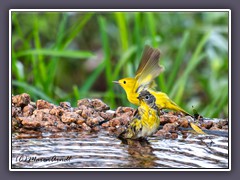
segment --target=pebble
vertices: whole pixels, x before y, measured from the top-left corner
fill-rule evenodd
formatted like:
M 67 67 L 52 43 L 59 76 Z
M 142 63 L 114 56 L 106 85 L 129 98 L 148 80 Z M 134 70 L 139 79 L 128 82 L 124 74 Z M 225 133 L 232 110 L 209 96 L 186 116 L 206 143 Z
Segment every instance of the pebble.
M 185 118 L 180 118 L 179 121 L 178 121 L 180 126 L 185 128 L 189 127 L 189 123 L 187 119 Z
M 54 105 L 44 100 L 37 100 L 36 103 L 37 109 L 51 109 L 55 106 Z
M 91 102 L 91 103 L 93 107 L 96 111 L 103 111 L 108 110 L 111 108 L 109 106 L 105 104 L 102 100 L 98 99 L 93 99 Z
M 48 112 L 52 115 L 54 115 L 59 117 L 63 115 L 64 111 L 65 110 L 60 107 L 54 107 Z
M 84 123 L 85 122 L 87 121 L 82 117 L 80 115 L 78 120 L 77 118 L 76 124 L 80 125 Z
M 133 117 L 136 109 L 129 107 L 118 107 L 116 111 L 110 110 L 109 106 L 99 99 L 84 99 L 78 100 L 77 107 L 71 107 L 70 102 L 61 102 L 58 106 L 43 100 L 37 100 L 35 104 L 32 102 L 29 95 L 25 93 L 12 97 L 12 131 L 18 133 L 23 133 L 22 137 L 30 137 L 25 134 L 27 133 L 36 132 L 39 136 L 42 132 L 85 131 L 98 131 L 103 130 L 112 135 L 117 136 L 124 131 Z M 163 127 L 152 136 L 158 136 L 158 137 L 174 139 L 178 138 L 178 127 L 189 128 L 189 123 L 195 120 L 189 116 L 181 116 L 177 113 L 171 112 L 167 113 L 163 113 L 160 116 L 160 123 Z M 201 127 L 212 130 L 228 130 L 228 120 L 224 121 L 220 121 L 216 123 L 211 121 L 205 122 L 201 122 Z M 182 138 L 187 138 L 188 134 L 187 131 L 182 131 Z
M 12 107 L 12 117 L 15 117 L 22 116 L 22 112 L 23 113 L 21 109 L 21 107 L 13 106 Z
M 14 96 L 12 96 L 12 102 L 15 106 L 19 107 L 23 107 L 22 108 L 30 103 L 31 99 L 30 100 L 30 95 L 29 95 L 25 93 L 22 94 Z
M 104 112 L 100 112 L 99 115 L 106 120 L 110 120 L 110 119 L 114 118 L 115 114 L 115 111 L 114 113 Z
M 33 112 L 35 108 L 31 105 L 30 104 L 26 105 L 23 109 L 23 116 L 28 117 L 26 116 L 30 116 L 34 113 Z
M 64 112 L 62 116 L 61 117 L 61 121 L 64 123 L 70 124 L 77 121 L 79 118 L 80 120 L 80 117 L 77 113 L 73 112 Z
M 121 117 L 115 117 L 117 118 L 113 118 L 113 119 L 109 121 L 109 126 L 112 127 L 120 126 L 121 124 L 121 120 L 122 122 Z
M 165 130 L 167 132 L 175 132 L 178 125 L 177 123 L 168 123 L 163 126 L 163 130 Z
M 205 129 L 209 129 L 213 126 L 213 122 L 212 121 L 208 121 L 203 123 L 202 122 L 201 127 L 207 128 Z
M 172 139 L 177 139 L 178 138 L 178 134 L 176 133 L 172 133 L 171 136 Z
M 86 119 L 90 116 L 92 116 L 93 112 L 94 113 L 93 109 L 89 108 L 82 110 L 81 116 Z
M 69 102 L 60 102 L 60 107 L 65 108 L 63 109 L 67 109 L 71 108 L 71 103 Z
M 79 106 L 77 107 L 84 105 L 86 107 L 90 107 L 91 108 L 92 107 L 91 102 L 91 100 L 89 99 L 83 98 L 85 99 L 78 100 L 77 104 Z
M 33 120 L 32 118 L 28 117 L 19 117 L 22 125 L 26 128 L 36 128 L 41 126 L 41 123 L 37 120 Z
M 87 118 L 86 123 L 88 126 L 92 127 L 97 125 L 101 122 L 105 120 L 100 116 L 94 117 L 92 117 L 91 116 Z
M 92 129 L 85 123 L 84 122 L 81 126 L 82 129 L 86 131 L 90 131 Z

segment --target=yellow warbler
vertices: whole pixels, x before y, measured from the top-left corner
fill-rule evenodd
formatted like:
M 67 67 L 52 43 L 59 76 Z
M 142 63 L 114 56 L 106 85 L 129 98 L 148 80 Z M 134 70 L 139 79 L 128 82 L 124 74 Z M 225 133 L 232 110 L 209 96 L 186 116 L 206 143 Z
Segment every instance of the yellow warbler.
M 157 105 L 159 109 L 169 109 L 184 113 L 184 114 L 189 115 L 191 115 L 190 114 L 181 108 L 168 97 L 167 94 L 158 91 L 158 92 L 154 90 L 155 86 L 154 79 L 165 69 L 161 66 L 159 66 L 160 51 L 157 49 L 152 48 L 149 46 L 145 46 L 144 50 L 139 67 L 138 68 L 135 77 L 130 77 L 121 79 L 117 81 L 113 81 L 113 82 L 118 84 L 125 90 L 128 99 L 132 104 L 139 105 L 139 101 L 137 98 L 140 92 L 145 89 L 149 91 L 156 99 L 156 105 Z
M 159 111 L 159 110 L 155 103 L 156 99 L 152 94 L 145 90 L 141 91 L 138 97 L 140 104 L 133 118 L 129 123 L 127 128 L 124 132 L 120 134 L 119 138 L 130 139 L 135 139 L 144 138 L 151 135 L 156 132 L 160 124 Z
M 156 97 L 156 103 L 160 110 L 161 109 L 170 109 L 175 111 L 185 113 L 183 114 L 188 115 L 193 116 L 191 115 L 187 112 L 181 108 L 167 96 L 168 95 L 162 92 L 151 90 L 149 87 L 148 89 L 151 94 Z

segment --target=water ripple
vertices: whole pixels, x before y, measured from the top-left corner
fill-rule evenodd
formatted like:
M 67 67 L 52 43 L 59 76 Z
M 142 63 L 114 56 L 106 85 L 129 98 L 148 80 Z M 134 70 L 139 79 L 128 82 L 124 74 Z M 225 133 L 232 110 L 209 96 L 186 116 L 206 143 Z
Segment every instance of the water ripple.
M 150 137 L 146 143 L 144 144 L 134 141 L 128 144 L 123 143 L 115 137 L 102 133 L 91 135 L 76 133 L 70 133 L 65 136 L 53 135 L 46 134 L 46 137 L 39 139 L 35 138 L 29 139 L 19 139 L 13 138 L 12 145 L 12 168 L 228 168 L 228 137 L 194 135 L 184 139 L 180 137 L 174 140 L 170 139 L 156 139 L 156 137 Z M 29 161 L 31 162 L 21 161 L 18 159 L 21 155 L 25 157 L 50 158 L 54 156 L 59 157 L 64 157 L 71 156 L 70 161 Z

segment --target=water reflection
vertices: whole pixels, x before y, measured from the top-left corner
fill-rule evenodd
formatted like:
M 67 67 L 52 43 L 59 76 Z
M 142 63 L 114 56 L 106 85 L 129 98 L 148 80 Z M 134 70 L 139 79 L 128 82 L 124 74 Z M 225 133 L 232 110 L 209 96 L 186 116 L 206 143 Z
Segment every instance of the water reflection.
M 123 140 L 122 138 L 122 144 L 124 144 L 127 149 L 129 155 L 128 164 L 126 164 L 126 167 L 139 168 L 152 168 L 156 167 L 156 160 L 158 159 L 156 155 L 153 152 L 154 150 L 151 145 L 146 139 L 136 140 L 129 140 L 131 139 Z
M 186 138 L 179 136 L 176 140 L 168 139 L 158 139 L 155 137 L 151 137 L 146 140 L 136 141 L 138 140 L 132 140 L 122 141 L 104 132 L 94 133 L 65 132 L 65 133 L 44 134 L 39 138 L 18 139 L 13 136 L 12 147 L 12 167 L 17 168 L 99 168 L 228 168 L 228 137 L 191 135 Z M 17 157 L 22 155 L 48 158 L 55 156 L 63 157 L 68 156 L 72 157 L 70 161 L 62 162 L 21 162 L 17 161 Z

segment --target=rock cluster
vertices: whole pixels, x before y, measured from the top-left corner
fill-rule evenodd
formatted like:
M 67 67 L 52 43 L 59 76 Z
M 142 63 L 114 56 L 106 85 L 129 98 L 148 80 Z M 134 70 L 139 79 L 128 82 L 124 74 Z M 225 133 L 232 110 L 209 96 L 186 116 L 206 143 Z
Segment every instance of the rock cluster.
M 13 132 L 29 134 L 31 138 L 38 136 L 43 132 L 83 131 L 96 132 L 102 130 L 108 131 L 110 134 L 117 135 L 124 131 L 128 123 L 132 119 L 135 109 L 128 107 L 118 107 L 115 111 L 111 110 L 109 106 L 99 99 L 83 99 L 79 100 L 76 107 L 71 107 L 70 102 L 61 102 L 58 106 L 43 100 L 37 100 L 36 103 L 31 102 L 30 95 L 23 93 L 23 94 L 12 96 L 12 130 Z M 174 139 L 178 137 L 178 127 L 189 128 L 189 122 L 193 121 L 192 117 L 188 116 L 182 116 L 179 114 L 175 114 L 171 113 L 165 113 L 160 116 L 161 126 L 160 130 L 155 133 L 154 136 L 159 136 L 167 138 L 172 138 Z M 209 129 L 218 130 L 227 128 L 227 122 L 215 123 L 210 121 L 200 124 L 202 129 Z M 186 131 L 182 131 L 183 137 L 187 137 Z

